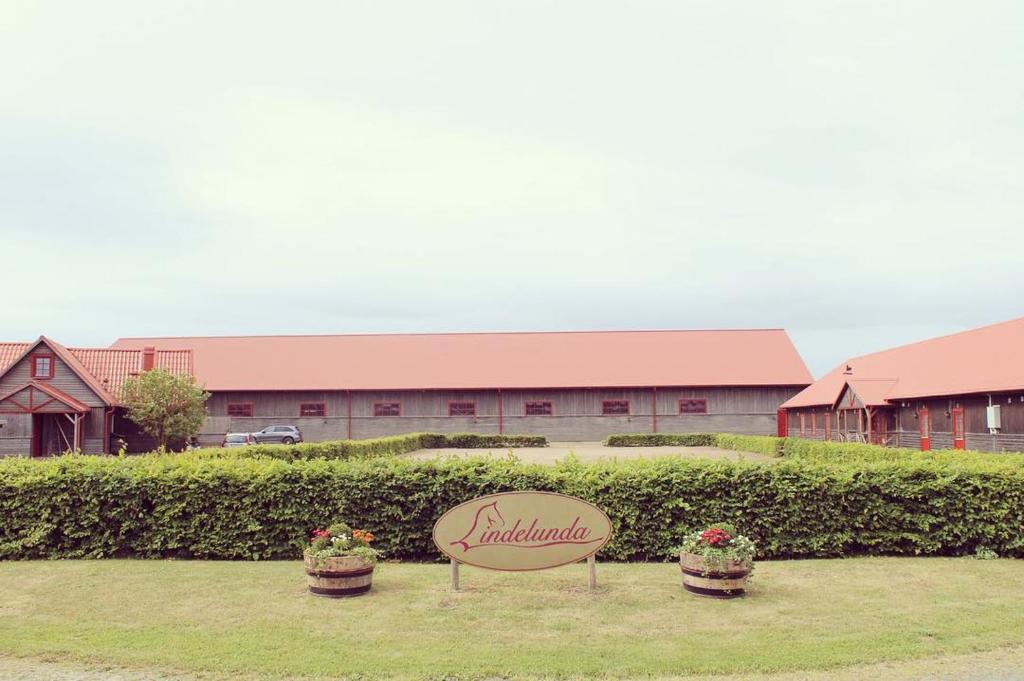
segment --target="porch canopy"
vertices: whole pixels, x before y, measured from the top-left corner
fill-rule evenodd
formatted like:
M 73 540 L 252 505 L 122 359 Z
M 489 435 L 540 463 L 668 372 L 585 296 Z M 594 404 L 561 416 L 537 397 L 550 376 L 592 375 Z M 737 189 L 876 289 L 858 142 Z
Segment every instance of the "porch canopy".
M 0 397 L 0 413 L 45 413 L 84 414 L 89 412 L 90 407 L 80 401 L 56 388 L 39 381 L 32 381 L 14 388 Z
M 33 381 L 20 385 L 0 396 L 0 414 L 27 414 L 32 416 L 33 423 L 32 430 L 33 435 L 32 450 L 33 456 L 42 454 L 42 431 L 47 421 L 62 442 L 59 448 L 80 452 L 83 434 L 82 422 L 90 410 L 89 406 L 58 389 L 41 381 Z M 72 427 L 71 439 L 57 421 L 63 416 Z

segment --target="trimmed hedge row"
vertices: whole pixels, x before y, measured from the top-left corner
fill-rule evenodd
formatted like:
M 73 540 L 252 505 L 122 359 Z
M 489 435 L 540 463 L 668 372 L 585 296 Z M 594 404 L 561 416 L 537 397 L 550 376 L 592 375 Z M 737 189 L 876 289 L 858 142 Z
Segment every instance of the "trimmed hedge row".
M 309 459 L 356 459 L 383 456 L 396 456 L 420 449 L 467 448 L 545 447 L 548 443 L 544 436 L 528 435 L 489 435 L 469 433 L 442 434 L 434 433 L 413 433 L 409 434 L 362 440 L 344 440 L 304 443 L 292 445 L 273 445 L 269 444 L 230 448 L 206 448 L 183 455 L 198 458 L 273 458 L 287 461 Z
M 694 446 L 717 446 L 717 435 L 713 433 L 693 433 L 679 434 L 657 433 L 629 433 L 627 434 L 614 434 L 607 437 L 604 442 L 604 446 L 617 447 L 683 446 L 687 447 Z
M 897 554 L 962 555 L 984 545 L 1003 555 L 1024 557 L 1024 468 L 1013 464 L 963 459 L 957 462 L 881 461 L 842 466 L 801 459 L 783 460 L 772 465 L 674 457 L 590 465 L 571 460 L 555 468 L 487 458 L 428 461 L 402 459 L 296 460 L 172 457 L 76 457 L 39 461 L 19 459 L 0 463 L 0 558 L 159 557 L 222 559 L 269 559 L 298 557 L 297 543 L 312 529 L 339 517 L 374 533 L 389 558 L 438 559 L 431 541 L 431 526 L 446 509 L 477 496 L 507 490 L 550 490 L 585 498 L 607 511 L 617 531 L 601 557 L 614 560 L 660 560 L 692 530 L 716 522 L 730 522 L 757 541 L 762 558 Z

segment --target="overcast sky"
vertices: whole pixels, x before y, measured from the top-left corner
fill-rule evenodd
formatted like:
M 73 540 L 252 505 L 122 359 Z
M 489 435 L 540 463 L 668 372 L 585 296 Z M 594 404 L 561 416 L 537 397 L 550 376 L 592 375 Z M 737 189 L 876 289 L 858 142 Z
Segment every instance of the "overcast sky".
M 118 336 L 425 331 L 786 327 L 815 376 L 849 356 L 1024 314 L 1024 4 L 1018 1 L 594 2 L 253 2 L 74 2 L 4 2 L 0 8 L 0 278 L 3 293 L 0 340 L 28 340 L 45 333 L 69 345 L 108 344 Z

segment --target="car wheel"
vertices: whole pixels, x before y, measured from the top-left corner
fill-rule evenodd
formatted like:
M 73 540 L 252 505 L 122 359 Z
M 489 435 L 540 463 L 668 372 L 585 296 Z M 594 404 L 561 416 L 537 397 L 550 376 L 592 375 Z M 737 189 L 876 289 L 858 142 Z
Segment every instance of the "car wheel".
M 294 444 L 295 440 L 291 437 L 285 437 L 281 440 L 283 444 Z

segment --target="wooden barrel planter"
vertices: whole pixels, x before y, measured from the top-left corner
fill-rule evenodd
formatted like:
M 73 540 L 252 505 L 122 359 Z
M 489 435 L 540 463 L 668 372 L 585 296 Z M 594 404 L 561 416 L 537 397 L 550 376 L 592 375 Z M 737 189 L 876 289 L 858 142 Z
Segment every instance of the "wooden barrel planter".
M 305 554 L 304 560 L 309 592 L 314 595 L 333 598 L 353 597 L 367 593 L 371 590 L 374 564 L 360 557 L 354 556 L 342 556 L 317 559 Z
M 683 586 L 686 591 L 699 595 L 717 598 L 733 598 L 743 596 L 745 592 L 745 583 L 750 571 L 741 563 L 736 561 L 729 561 L 725 566 L 725 570 L 709 570 L 705 560 L 702 556 L 688 553 L 680 553 Z

